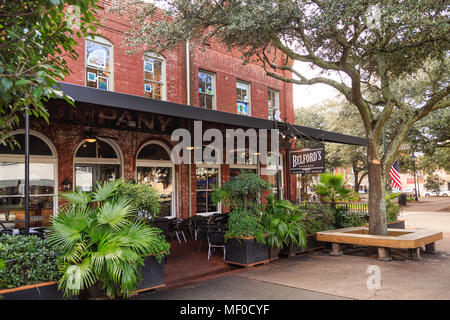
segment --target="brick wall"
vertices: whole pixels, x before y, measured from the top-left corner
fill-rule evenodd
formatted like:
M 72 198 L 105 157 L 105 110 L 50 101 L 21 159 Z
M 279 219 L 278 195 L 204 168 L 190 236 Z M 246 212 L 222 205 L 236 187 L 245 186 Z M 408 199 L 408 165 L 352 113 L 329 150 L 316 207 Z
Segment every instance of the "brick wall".
M 190 87 L 191 105 L 199 106 L 198 89 L 198 74 L 199 68 L 216 73 L 217 104 L 217 110 L 236 113 L 236 79 L 250 83 L 251 91 L 251 115 L 255 117 L 268 118 L 267 97 L 267 88 L 279 90 L 281 115 L 282 120 L 286 119 L 290 122 L 294 121 L 292 85 L 273 78 L 266 75 L 264 69 L 256 64 L 242 65 L 239 52 L 235 50 L 228 51 L 216 43 L 212 43 L 210 47 L 204 49 L 194 48 L 190 53 Z M 113 55 L 114 91 L 129 94 L 143 96 L 144 92 L 143 52 L 129 55 L 125 52 L 129 49 L 123 45 L 124 33 L 129 28 L 127 18 L 118 16 L 107 11 L 101 1 L 98 13 L 101 20 L 102 27 L 98 29 L 98 33 L 113 44 Z M 163 53 L 166 63 L 166 99 L 171 102 L 187 104 L 186 73 L 186 49 L 183 45 L 175 50 Z M 69 66 L 72 72 L 64 81 L 79 85 L 85 85 L 85 39 L 80 39 L 76 49 L 79 56 L 77 60 L 68 60 Z M 284 76 L 290 76 L 285 71 Z

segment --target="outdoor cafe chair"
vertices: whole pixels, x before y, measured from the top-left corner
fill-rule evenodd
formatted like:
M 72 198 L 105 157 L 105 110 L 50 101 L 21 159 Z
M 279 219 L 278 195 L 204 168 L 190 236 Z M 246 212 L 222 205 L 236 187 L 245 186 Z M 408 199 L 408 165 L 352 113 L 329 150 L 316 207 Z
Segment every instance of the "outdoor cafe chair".
M 179 243 L 181 244 L 179 233 L 183 236 L 185 242 L 187 241 L 183 230 L 184 220 L 179 218 L 175 218 L 177 219 L 173 219 L 172 222 L 171 227 L 172 227 L 175 234 Z
M 207 232 L 208 248 L 208 260 L 210 259 L 211 255 L 211 249 L 215 250 L 215 248 L 223 248 L 223 253 L 224 259 L 225 261 L 226 248 L 225 244 L 224 237 L 225 232 L 223 231 L 208 230 Z

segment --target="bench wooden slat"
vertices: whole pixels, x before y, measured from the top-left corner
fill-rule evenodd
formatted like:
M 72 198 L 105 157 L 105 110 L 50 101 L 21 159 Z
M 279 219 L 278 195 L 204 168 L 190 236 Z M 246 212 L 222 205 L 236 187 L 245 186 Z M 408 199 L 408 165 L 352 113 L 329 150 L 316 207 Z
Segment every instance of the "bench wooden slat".
M 364 232 L 368 228 L 359 228 L 348 228 L 317 232 L 316 237 L 317 241 L 327 242 L 347 244 L 351 244 L 390 248 L 411 249 L 423 246 L 437 241 L 443 239 L 443 232 L 438 232 L 426 230 L 411 230 L 403 231 L 388 229 L 388 231 L 397 233 L 404 232 L 407 234 L 396 236 L 381 236 L 356 233 L 358 230 Z

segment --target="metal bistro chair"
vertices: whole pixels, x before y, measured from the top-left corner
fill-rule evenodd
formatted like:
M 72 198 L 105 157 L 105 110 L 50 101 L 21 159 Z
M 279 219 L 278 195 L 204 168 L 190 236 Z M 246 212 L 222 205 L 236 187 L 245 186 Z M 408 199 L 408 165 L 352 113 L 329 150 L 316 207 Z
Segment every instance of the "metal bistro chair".
M 201 219 L 196 220 L 196 227 L 194 231 L 195 233 L 195 239 L 198 240 L 199 240 L 198 252 L 200 252 L 203 240 L 207 240 L 207 234 L 209 222 L 209 220 L 205 218 L 201 218 Z
M 183 236 L 185 242 L 187 241 L 183 230 L 184 222 L 184 220 L 179 218 L 175 218 L 177 219 L 173 219 L 172 222 L 171 227 L 172 227 L 175 234 L 179 243 L 181 244 L 179 233 Z
M 210 259 L 211 255 L 211 249 L 215 250 L 215 248 L 223 248 L 223 256 L 225 261 L 226 249 L 224 238 L 224 231 L 209 230 L 207 231 L 208 249 L 208 260 Z
M 155 217 L 153 221 L 150 222 L 151 225 L 160 229 L 161 229 L 167 241 L 170 241 L 173 235 L 170 229 L 171 229 L 171 223 L 172 223 L 170 219 L 164 218 Z

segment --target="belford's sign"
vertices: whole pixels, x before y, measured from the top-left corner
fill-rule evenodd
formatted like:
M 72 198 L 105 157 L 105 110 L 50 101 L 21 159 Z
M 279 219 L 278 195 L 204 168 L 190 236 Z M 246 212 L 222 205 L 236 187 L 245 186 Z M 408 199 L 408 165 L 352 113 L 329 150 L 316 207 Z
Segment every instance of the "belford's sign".
M 321 173 L 325 172 L 325 153 L 324 148 L 309 148 L 294 150 L 290 152 L 290 172 L 293 174 Z

